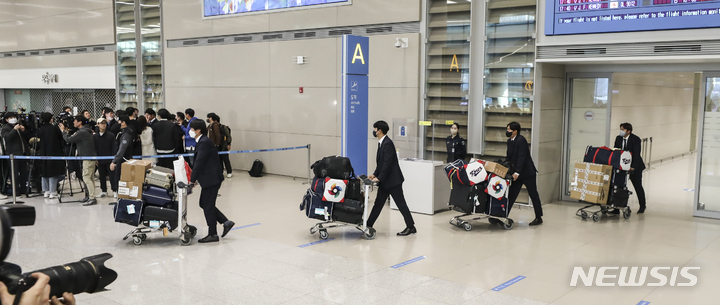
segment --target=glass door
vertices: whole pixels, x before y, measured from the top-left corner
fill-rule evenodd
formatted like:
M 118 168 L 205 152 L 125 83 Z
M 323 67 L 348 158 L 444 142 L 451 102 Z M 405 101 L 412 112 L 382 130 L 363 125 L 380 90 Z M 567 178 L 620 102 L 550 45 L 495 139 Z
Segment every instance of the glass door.
M 713 73 L 705 73 L 705 82 L 704 86 L 705 98 L 703 110 L 700 114 L 701 130 L 701 141 L 700 150 L 697 160 L 698 175 L 696 181 L 696 196 L 695 201 L 694 216 L 707 217 L 720 219 L 720 201 L 716 200 L 720 197 L 720 72 Z
M 575 162 L 583 160 L 587 146 L 608 146 L 610 138 L 611 102 L 611 74 L 594 74 L 590 75 L 574 74 L 569 74 L 567 83 L 568 93 L 567 97 L 565 139 L 564 177 L 563 200 L 570 200 L 570 183 L 575 175 L 573 170 Z

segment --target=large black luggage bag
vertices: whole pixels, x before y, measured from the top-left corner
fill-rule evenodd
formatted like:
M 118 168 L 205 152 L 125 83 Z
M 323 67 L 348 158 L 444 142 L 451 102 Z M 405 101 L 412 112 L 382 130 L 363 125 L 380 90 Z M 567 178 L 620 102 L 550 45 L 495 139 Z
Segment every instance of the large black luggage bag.
M 314 192 L 309 188 L 306 193 L 300 206 L 300 210 L 305 212 L 307 217 L 320 220 L 329 220 L 331 215 L 333 215 L 333 202 L 326 202 L 322 200 L 322 195 Z
M 149 221 L 153 220 L 160 221 L 166 221 L 170 223 L 171 229 L 175 229 L 177 227 L 178 219 L 178 210 L 174 209 L 167 208 L 155 206 L 146 206 L 143 211 L 142 221 Z
M 119 199 L 117 203 L 114 208 L 114 214 L 115 222 L 128 224 L 132 226 L 138 226 L 141 222 L 142 218 L 143 206 L 143 202 L 139 200 Z
M 452 187 L 449 201 L 449 205 L 454 206 L 455 209 L 465 213 L 473 213 L 474 205 L 470 199 L 470 194 L 471 186 L 458 183 L 454 181 Z
M 316 177 L 320 177 L 322 178 L 329 177 L 335 179 L 349 180 L 352 177 L 354 177 L 354 171 L 351 164 L 350 159 L 346 157 L 336 156 L 328 156 L 314 163 L 311 167 Z

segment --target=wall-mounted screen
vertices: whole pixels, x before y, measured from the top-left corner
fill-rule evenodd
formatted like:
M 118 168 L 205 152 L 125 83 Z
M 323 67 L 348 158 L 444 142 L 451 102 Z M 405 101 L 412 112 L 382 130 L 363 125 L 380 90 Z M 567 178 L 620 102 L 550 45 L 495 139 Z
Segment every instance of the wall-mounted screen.
M 545 35 L 555 35 L 624 32 L 683 29 L 720 27 L 720 0 L 631 0 L 627 1 L 613 0 L 546 0 L 546 6 Z
M 269 11 L 307 7 L 319 5 L 320 6 L 328 4 L 350 4 L 351 0 L 204 0 L 204 17 L 210 17 L 228 15 L 247 13 Z

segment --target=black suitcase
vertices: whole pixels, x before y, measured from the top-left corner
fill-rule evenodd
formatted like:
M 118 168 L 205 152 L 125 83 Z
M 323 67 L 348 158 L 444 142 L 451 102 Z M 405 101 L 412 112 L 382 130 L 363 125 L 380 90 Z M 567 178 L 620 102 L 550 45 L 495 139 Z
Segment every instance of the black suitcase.
M 362 189 L 362 184 L 360 180 L 355 178 L 353 178 L 349 180 L 346 188 L 345 196 L 345 200 L 351 199 L 353 200 L 360 201 L 364 201 Z
M 338 210 L 342 210 L 348 212 L 358 214 L 356 213 L 363 214 L 364 212 L 364 201 L 359 200 L 349 199 L 346 194 L 346 196 L 344 202 L 339 203 L 335 203 L 334 207 L 334 211 L 337 212 Z
M 175 209 L 153 206 L 146 206 L 143 211 L 142 221 L 149 221 L 153 220 L 160 221 L 166 221 L 170 223 L 171 229 L 175 229 L 177 227 L 178 217 L 178 211 Z
M 479 184 L 476 184 L 471 187 L 470 194 L 470 200 L 474 206 L 474 212 L 480 214 L 484 213 L 488 210 L 488 206 L 489 196 L 485 191 L 487 187 L 488 182 L 486 181 Z
M 492 216 L 499 217 L 507 218 L 509 215 L 511 209 L 508 202 L 508 198 L 504 197 L 500 199 L 496 199 L 495 197 L 489 196 L 489 201 L 487 214 Z
M 150 185 L 144 185 L 143 188 L 142 199 L 147 205 L 151 205 L 160 207 L 164 207 L 166 206 L 175 199 L 175 193 L 171 190 Z
M 117 203 L 114 208 L 114 214 L 115 222 L 128 224 L 132 226 L 137 226 L 141 223 L 143 208 L 143 202 L 138 200 L 119 199 Z
M 470 199 L 470 194 L 471 186 L 458 183 L 454 180 L 452 184 L 452 187 L 449 202 L 448 204 L 454 207 L 461 212 L 468 213 L 472 213 L 474 209 L 474 205 Z
M 363 225 L 363 212 L 356 213 L 340 209 L 334 209 L 332 216 L 333 220 L 340 222 L 352 224 L 357 225 Z
M 622 208 L 627 207 L 629 199 L 631 192 L 625 187 L 618 187 L 611 185 L 610 195 L 608 200 L 608 204 L 612 205 L 617 208 Z

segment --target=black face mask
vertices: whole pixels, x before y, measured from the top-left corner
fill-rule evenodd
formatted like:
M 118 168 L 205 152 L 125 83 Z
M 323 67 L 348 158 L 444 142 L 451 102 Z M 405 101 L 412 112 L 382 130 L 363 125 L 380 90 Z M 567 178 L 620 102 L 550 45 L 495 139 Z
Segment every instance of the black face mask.
M 206 121 L 209 125 L 211 123 L 209 119 L 206 120 Z
M 512 137 L 513 133 L 514 132 L 506 131 L 506 137 Z
M 374 129 L 373 132 L 373 137 L 377 138 L 377 133 Z

